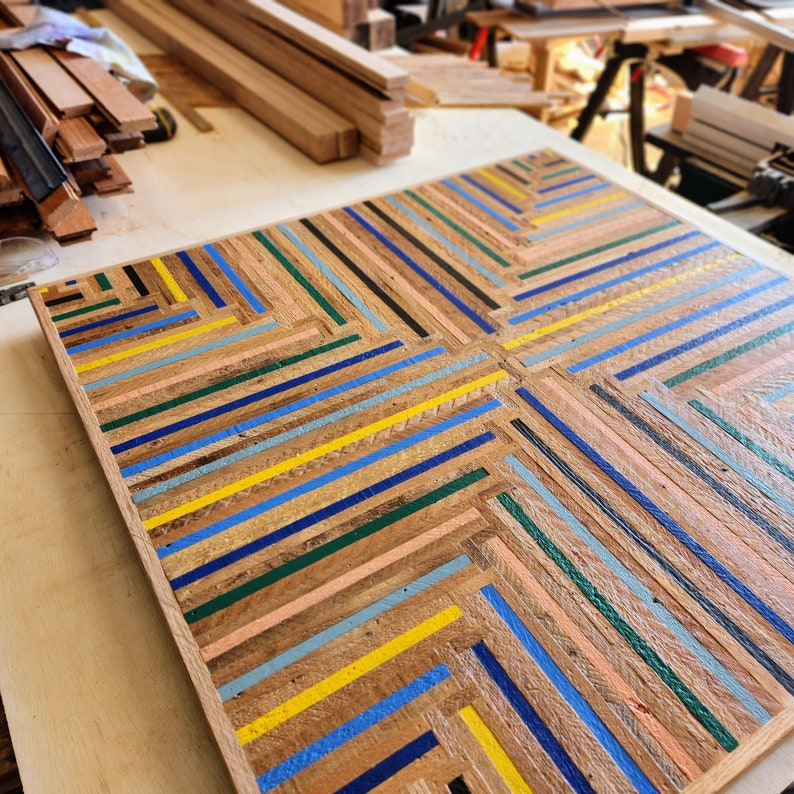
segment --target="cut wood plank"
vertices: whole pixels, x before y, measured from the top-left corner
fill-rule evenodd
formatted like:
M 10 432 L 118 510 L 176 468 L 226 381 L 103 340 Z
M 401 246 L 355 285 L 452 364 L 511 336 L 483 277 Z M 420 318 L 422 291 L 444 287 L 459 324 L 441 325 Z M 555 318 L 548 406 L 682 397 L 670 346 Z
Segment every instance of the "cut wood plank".
M 96 230 L 96 223 L 85 204 L 81 200 L 66 217 L 50 230 L 53 237 L 61 244 L 73 243 L 89 239 Z
M 281 0 L 282 5 L 331 30 L 340 33 L 366 21 L 368 8 L 368 0 Z
M 59 126 L 59 119 L 52 111 L 19 67 L 6 52 L 0 51 L 0 75 L 28 117 L 41 134 L 48 145 L 52 146 Z
M 64 118 L 60 126 L 58 135 L 55 141 L 55 147 L 60 154 L 64 163 L 75 163 L 80 161 L 96 159 L 104 153 L 107 147 L 105 141 L 85 117 Z
M 108 150 L 113 153 L 117 154 L 145 147 L 146 142 L 142 132 L 112 132 L 107 133 L 103 136 L 107 144 Z
M 107 165 L 109 170 L 109 176 L 94 181 L 93 187 L 98 194 L 105 195 L 128 191 L 132 183 L 132 181 L 115 156 L 108 154 L 103 159 Z
M 69 181 L 66 181 L 42 201 L 37 202 L 37 208 L 43 224 L 50 231 L 74 211 L 80 200 L 76 191 Z
M 382 9 L 373 9 L 368 12 L 366 21 L 359 24 L 351 31 L 349 38 L 355 43 L 371 51 L 378 51 L 393 47 L 396 42 L 396 21 L 394 15 Z
M 93 98 L 61 66 L 57 60 L 52 57 L 48 51 L 41 47 L 36 47 L 25 50 L 13 52 L 12 57 L 60 115 L 66 118 L 88 114 L 93 109 L 94 103 Z

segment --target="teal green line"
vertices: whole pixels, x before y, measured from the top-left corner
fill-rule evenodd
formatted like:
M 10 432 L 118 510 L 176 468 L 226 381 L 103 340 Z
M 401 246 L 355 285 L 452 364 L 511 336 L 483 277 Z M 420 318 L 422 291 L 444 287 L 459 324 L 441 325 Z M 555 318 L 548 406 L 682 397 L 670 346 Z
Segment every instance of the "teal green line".
M 102 272 L 96 274 L 95 277 L 98 284 L 103 291 L 107 291 L 112 289 L 112 285 L 106 273 Z
M 117 298 L 77 309 L 64 313 L 58 315 L 54 315 L 50 318 L 52 322 L 56 322 L 85 314 L 115 305 L 118 305 L 122 302 Z
M 534 170 L 533 168 L 521 161 L 517 159 L 511 161 L 512 163 L 529 172 L 533 172 Z
M 542 180 L 546 180 L 571 173 L 580 170 L 580 166 L 576 165 L 555 172 L 546 174 L 541 177 Z
M 496 497 L 510 514 L 528 533 L 548 556 L 610 623 L 634 650 L 671 690 L 688 710 L 726 751 L 731 751 L 739 745 L 733 736 L 678 676 L 674 671 L 579 570 L 508 494 L 502 493 Z

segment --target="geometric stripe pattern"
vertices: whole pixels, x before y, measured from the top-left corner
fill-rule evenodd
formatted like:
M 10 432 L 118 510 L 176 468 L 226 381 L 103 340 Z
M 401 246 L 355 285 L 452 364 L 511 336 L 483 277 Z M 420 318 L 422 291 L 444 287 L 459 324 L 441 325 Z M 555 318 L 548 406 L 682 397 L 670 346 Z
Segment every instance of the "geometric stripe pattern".
M 543 150 L 364 202 L 43 287 L 32 301 L 69 384 L 90 401 L 89 431 L 101 439 L 106 475 L 124 488 L 155 553 L 207 668 L 260 791 L 680 792 L 791 704 L 794 693 L 794 444 L 794 283 L 565 157 Z

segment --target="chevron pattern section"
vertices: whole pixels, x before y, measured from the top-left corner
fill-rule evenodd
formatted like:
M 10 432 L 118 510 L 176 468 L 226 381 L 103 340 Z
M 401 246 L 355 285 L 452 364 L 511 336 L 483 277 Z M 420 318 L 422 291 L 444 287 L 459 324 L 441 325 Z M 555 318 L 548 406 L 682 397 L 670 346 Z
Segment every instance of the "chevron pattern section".
M 794 690 L 794 377 L 794 283 L 552 150 L 539 151 L 360 203 L 42 287 L 31 299 L 77 404 L 134 534 L 143 536 L 178 607 L 223 707 L 223 730 L 243 747 L 252 790 L 283 792 L 681 792 L 725 762 L 734 750 L 791 713 Z

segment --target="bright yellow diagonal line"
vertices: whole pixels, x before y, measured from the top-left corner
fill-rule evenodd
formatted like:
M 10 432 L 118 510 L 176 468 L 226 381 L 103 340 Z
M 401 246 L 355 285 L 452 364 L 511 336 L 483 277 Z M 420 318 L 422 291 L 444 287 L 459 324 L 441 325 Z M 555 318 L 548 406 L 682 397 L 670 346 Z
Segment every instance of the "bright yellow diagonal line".
M 628 192 L 623 191 L 605 196 L 564 209 L 531 220 L 533 224 L 542 223 L 594 206 L 626 196 Z
M 393 426 L 505 377 L 507 373 L 502 369 L 414 406 L 404 410 L 288 459 L 221 488 L 215 490 L 149 519 L 143 523 L 149 530 L 258 484 L 287 471 Z
M 567 327 L 588 318 L 605 312 L 627 302 L 651 293 L 708 270 L 739 256 L 738 252 L 726 256 L 701 266 L 627 294 L 579 313 L 569 316 L 549 325 L 544 326 L 515 339 L 502 343 L 505 349 L 510 350 L 560 329 Z
M 271 710 L 271 711 L 235 731 L 241 743 L 245 745 L 261 736 L 329 696 L 458 619 L 464 615 L 459 607 L 453 605 L 435 615 L 336 672 Z
M 507 785 L 514 794 L 532 794 L 532 790 L 512 761 L 496 737 L 473 706 L 467 705 L 458 712 L 461 717 Z
M 527 194 L 516 188 L 512 185 L 486 169 L 482 168 L 478 169 L 478 173 L 501 187 L 517 197 L 521 199 L 527 199 Z
M 80 373 L 117 361 L 168 345 L 173 342 L 188 338 L 205 332 L 237 322 L 237 317 L 230 316 L 211 323 L 196 327 L 156 340 L 85 363 L 75 366 L 76 373 Z
M 155 269 L 177 302 L 183 302 L 188 300 L 188 298 L 170 272 L 159 257 L 152 257 L 151 261 Z

